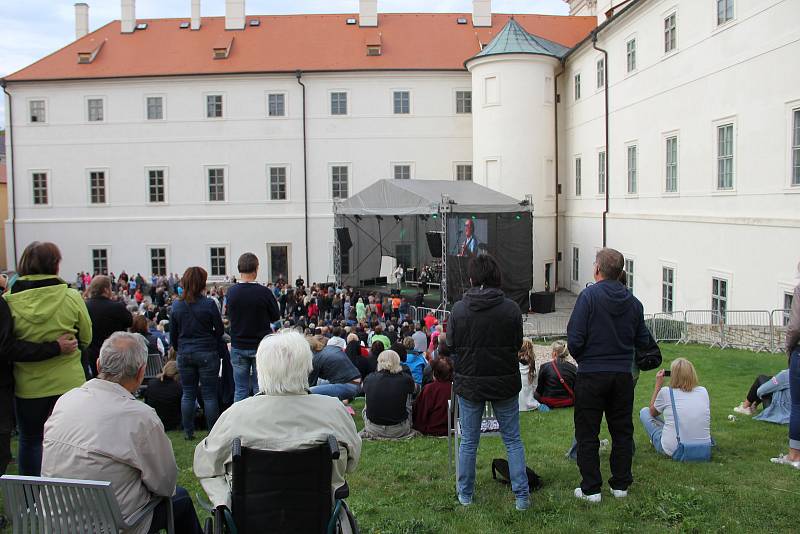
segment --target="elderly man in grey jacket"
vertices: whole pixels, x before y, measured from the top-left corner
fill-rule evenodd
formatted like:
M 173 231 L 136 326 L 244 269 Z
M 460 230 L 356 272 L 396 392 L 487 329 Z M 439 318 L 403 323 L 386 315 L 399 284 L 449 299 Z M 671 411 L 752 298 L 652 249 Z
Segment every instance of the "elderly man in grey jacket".
M 102 345 L 97 363 L 99 376 L 62 395 L 45 425 L 42 476 L 53 477 L 110 481 L 123 516 L 127 518 L 143 507 L 155 496 L 172 496 L 176 533 L 200 533 L 201 529 L 190 497 L 184 488 L 176 487 L 177 467 L 171 444 L 155 411 L 132 395 L 142 383 L 148 354 L 146 342 L 141 335 L 116 331 Z M 131 530 L 132 534 L 146 534 L 166 527 L 167 507 L 161 502 L 150 517 L 146 517 Z

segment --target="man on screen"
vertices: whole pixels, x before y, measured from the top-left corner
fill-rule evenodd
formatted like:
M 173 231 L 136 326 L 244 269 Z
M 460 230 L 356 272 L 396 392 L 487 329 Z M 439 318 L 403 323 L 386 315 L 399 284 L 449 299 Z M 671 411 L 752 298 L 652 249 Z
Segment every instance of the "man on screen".
M 474 221 L 469 218 L 465 220 L 464 231 L 465 234 L 464 241 L 460 244 L 458 256 L 475 256 L 478 252 L 479 242 L 477 238 L 474 234 Z

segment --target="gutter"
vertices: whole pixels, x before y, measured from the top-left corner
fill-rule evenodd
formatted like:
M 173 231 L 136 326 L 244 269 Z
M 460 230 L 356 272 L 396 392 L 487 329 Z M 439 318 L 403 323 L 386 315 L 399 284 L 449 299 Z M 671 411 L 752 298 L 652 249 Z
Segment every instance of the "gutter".
M 8 97 L 8 117 L 9 119 L 7 127 L 8 144 L 9 148 L 7 159 L 10 159 L 10 165 L 8 165 L 8 175 L 10 176 L 11 190 L 11 228 L 13 247 L 13 268 L 15 271 L 18 260 L 17 253 L 16 216 L 16 191 L 15 178 L 16 174 L 14 171 L 15 160 L 13 146 L 14 148 L 13 123 L 13 113 L 12 96 L 7 89 L 7 81 L 4 79 L 0 79 L 0 85 L 3 89 L 3 91 Z
M 559 204 L 559 164 L 558 121 L 558 106 L 559 102 L 558 85 L 558 78 L 565 72 L 564 61 L 562 58 L 561 63 L 561 70 L 554 76 L 554 95 L 553 99 L 554 107 L 554 131 L 555 147 L 554 168 L 555 174 L 554 178 L 555 182 L 554 186 L 555 198 L 555 220 L 554 269 L 554 278 L 553 291 L 557 292 L 559 288 Z
M 310 280 L 309 259 L 309 249 L 308 228 L 309 224 L 308 207 L 308 191 L 307 168 L 307 145 L 306 122 L 306 87 L 301 80 L 303 74 L 301 70 L 297 70 L 295 74 L 297 79 L 298 84 L 302 87 L 302 102 L 303 158 L 304 205 L 304 227 L 305 237 L 304 241 L 305 249 L 305 269 L 306 277 Z
M 610 179 L 609 170 L 610 166 L 609 147 L 609 87 L 608 54 L 606 50 L 602 49 L 597 46 L 597 32 L 592 32 L 592 45 L 594 49 L 604 54 L 604 103 L 605 107 L 604 114 L 605 138 L 605 175 L 604 180 L 605 206 L 602 215 L 602 243 L 604 249 L 607 245 L 607 216 L 609 212 L 610 198 L 609 185 Z

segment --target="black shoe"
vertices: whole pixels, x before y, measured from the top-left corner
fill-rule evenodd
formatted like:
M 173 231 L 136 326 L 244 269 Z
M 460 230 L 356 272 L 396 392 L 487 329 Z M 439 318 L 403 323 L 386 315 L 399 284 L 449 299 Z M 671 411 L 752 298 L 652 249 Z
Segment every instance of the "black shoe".
M 3 529 L 7 527 L 8 525 L 8 521 L 6 517 L 2 515 L 0 515 L 0 529 Z
M 184 439 L 188 441 L 190 441 L 194 440 L 194 434 L 192 433 L 185 433 L 184 435 Z

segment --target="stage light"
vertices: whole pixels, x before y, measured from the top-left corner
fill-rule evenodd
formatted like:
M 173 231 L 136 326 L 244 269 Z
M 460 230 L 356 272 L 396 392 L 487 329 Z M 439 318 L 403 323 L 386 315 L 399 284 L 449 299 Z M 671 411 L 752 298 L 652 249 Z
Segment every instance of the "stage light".
M 420 215 L 421 220 L 424 221 L 428 221 L 429 217 L 428 215 Z
M 521 220 L 521 216 L 520 215 L 516 215 L 515 218 L 517 220 Z
M 382 221 L 383 219 L 383 217 L 379 215 L 376 215 L 376 219 L 379 221 Z
M 439 216 L 435 214 L 433 215 L 432 216 L 433 219 L 437 219 L 438 217 Z
M 354 216 L 356 221 L 359 222 L 362 220 L 362 217 L 358 215 L 356 215 Z
M 473 215 L 470 217 L 474 220 L 478 218 L 474 215 Z
M 394 218 L 395 221 L 399 223 L 400 221 L 401 223 L 402 219 L 400 216 L 395 215 Z

